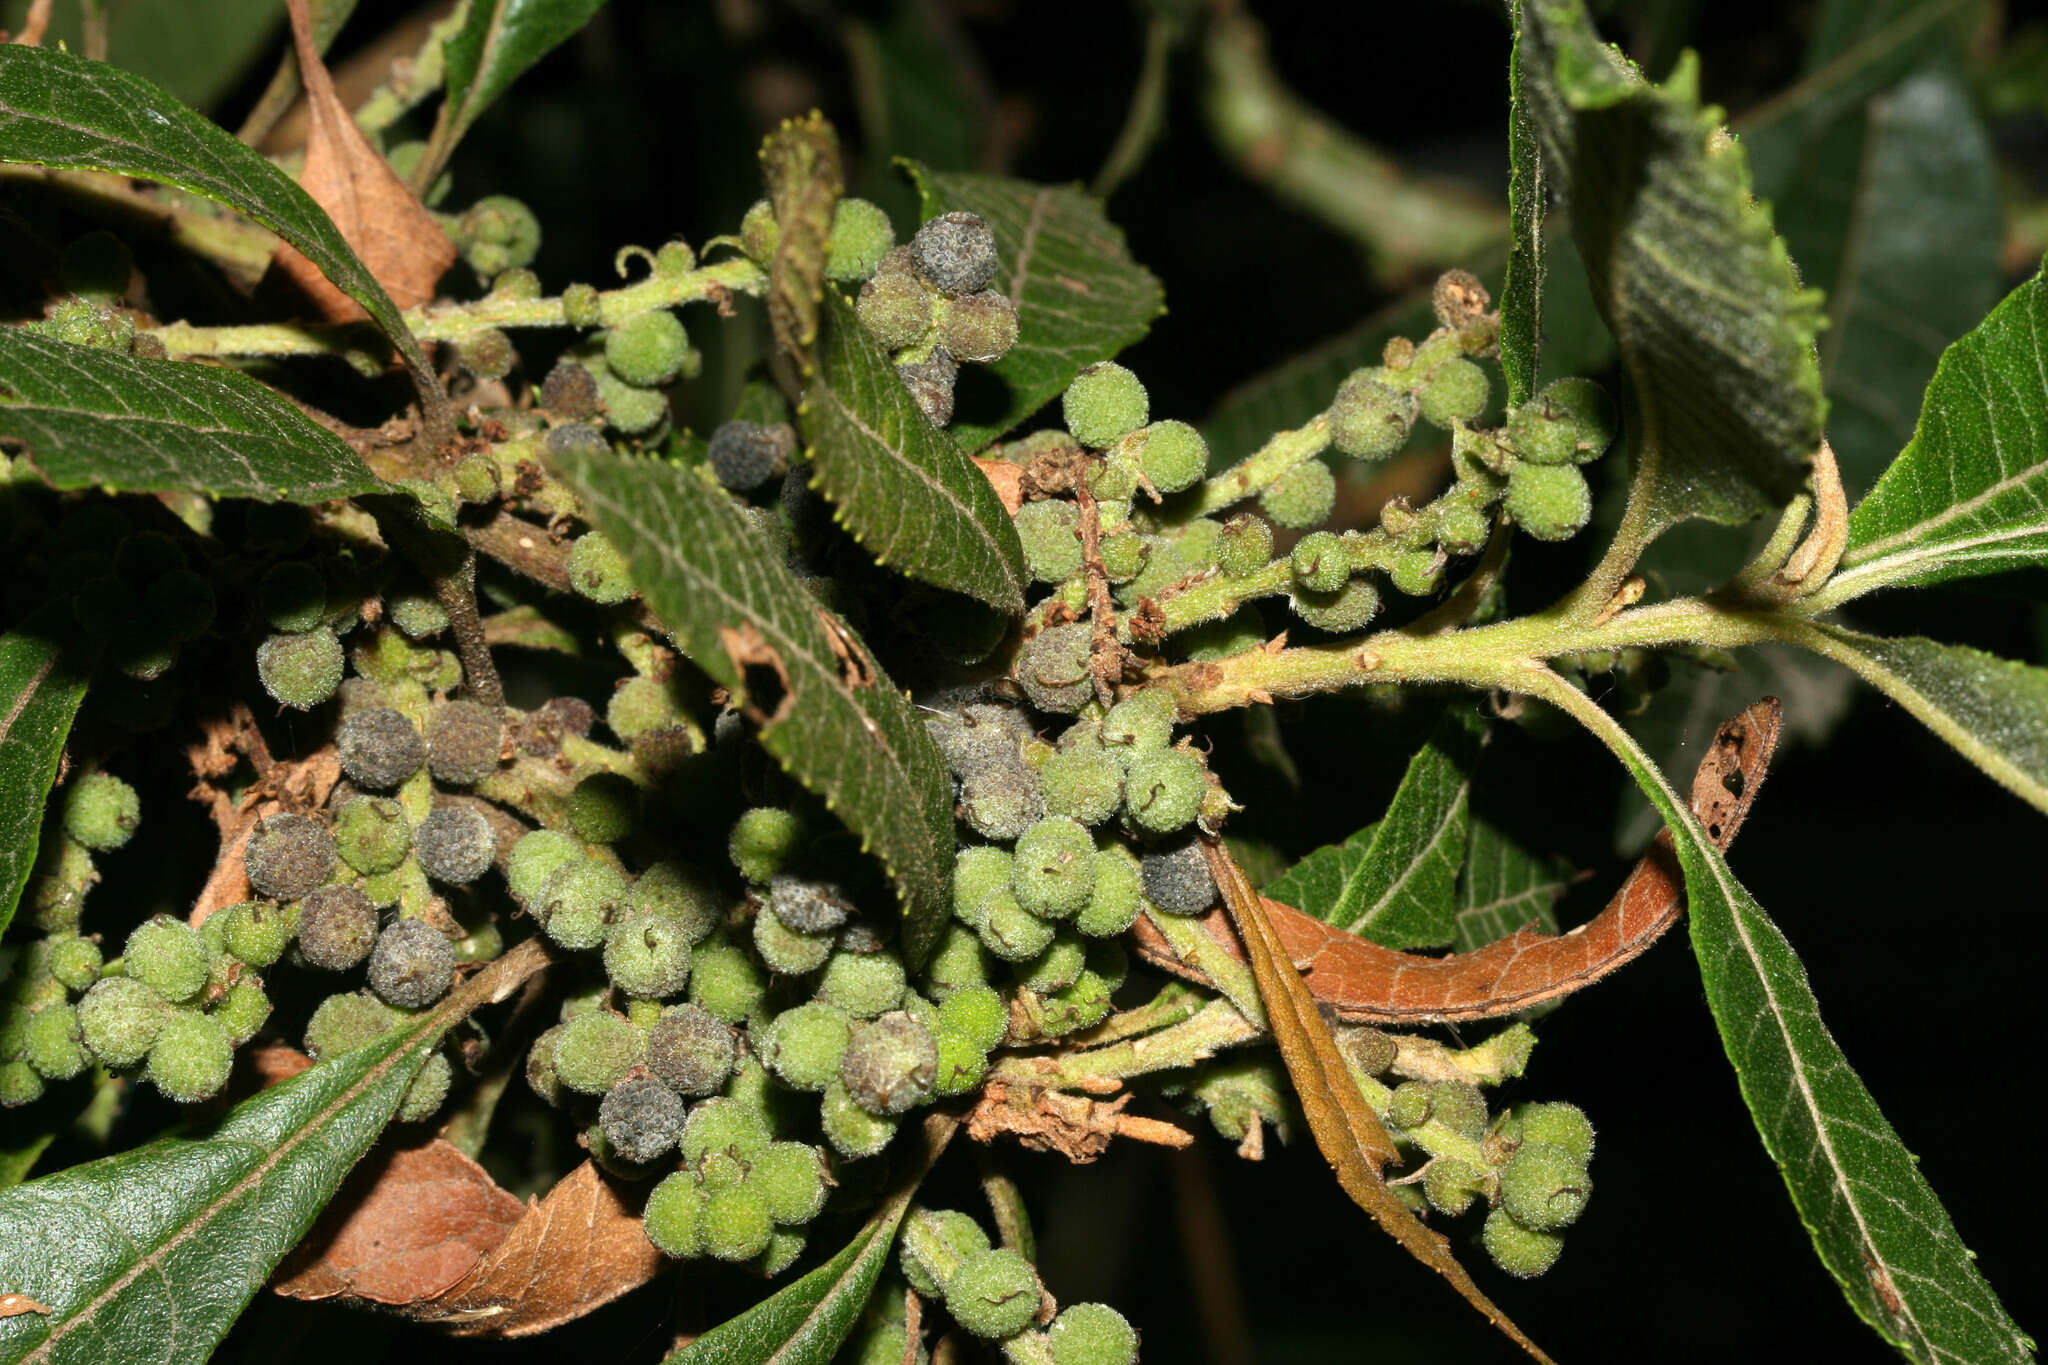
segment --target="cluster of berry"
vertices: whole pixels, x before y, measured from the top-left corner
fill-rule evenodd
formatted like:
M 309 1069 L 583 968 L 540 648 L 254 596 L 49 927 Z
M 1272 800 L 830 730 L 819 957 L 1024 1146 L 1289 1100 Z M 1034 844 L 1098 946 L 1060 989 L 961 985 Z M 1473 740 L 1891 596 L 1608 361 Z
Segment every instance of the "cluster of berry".
M 1049 1360 L 1054 1365 L 1133 1365 L 1138 1357 L 1138 1335 L 1122 1315 L 1103 1303 L 1078 1303 L 1064 1308 L 1041 1331 L 1035 1326 L 1046 1311 L 1046 1297 L 1032 1263 L 1015 1249 L 994 1247 L 980 1225 L 962 1211 L 914 1206 L 906 1216 L 900 1239 L 899 1265 L 907 1284 L 928 1302 L 941 1303 L 964 1331 L 989 1341 L 1011 1343 L 1028 1333 L 1040 1338 L 1028 1352 L 1005 1346 L 1010 1359 Z M 869 1320 L 860 1341 L 863 1359 L 869 1358 L 876 1338 L 894 1342 L 900 1354 L 907 1343 L 901 1325 L 882 1315 Z

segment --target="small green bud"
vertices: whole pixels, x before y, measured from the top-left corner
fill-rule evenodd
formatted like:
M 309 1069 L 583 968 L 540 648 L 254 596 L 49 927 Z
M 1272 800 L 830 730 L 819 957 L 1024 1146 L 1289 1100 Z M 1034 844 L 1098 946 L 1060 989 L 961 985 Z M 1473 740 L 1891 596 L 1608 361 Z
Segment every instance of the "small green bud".
M 41 1074 L 24 1061 L 12 1060 L 0 1064 L 0 1108 L 13 1108 L 32 1103 L 43 1095 L 47 1086 Z
M 764 1277 L 773 1278 L 798 1260 L 807 1246 L 808 1235 L 803 1228 L 778 1226 L 771 1238 L 768 1247 L 750 1263 L 753 1270 Z
M 1260 509 L 1275 525 L 1288 529 L 1305 529 L 1318 525 L 1328 519 L 1335 505 L 1335 478 L 1328 466 L 1319 460 L 1311 459 L 1291 467 L 1263 491 L 1259 498 Z
M 1264 568 L 1273 559 L 1273 534 L 1271 525 L 1259 517 L 1247 513 L 1236 515 L 1224 524 L 1219 564 L 1223 572 L 1229 577 L 1243 577 Z
M 580 536 L 572 543 L 565 567 L 571 586 L 579 595 L 602 605 L 613 605 L 629 600 L 637 590 L 630 567 L 625 557 L 607 537 L 595 531 Z
M 1045 813 L 1039 776 L 1017 760 L 989 764 L 962 780 L 960 806 L 964 820 L 977 833 L 988 839 L 1008 841 L 1018 838 L 1029 825 Z
M 226 1082 L 232 1065 L 233 1052 L 224 1026 L 217 1018 L 194 1011 L 173 1011 L 149 1051 L 146 1076 L 164 1095 L 179 1103 L 195 1103 L 216 1094 Z
M 1062 499 L 1045 499 L 1025 504 L 1012 519 L 1024 552 L 1026 566 L 1034 579 L 1042 583 L 1057 584 L 1079 573 L 1082 567 L 1079 511 L 1073 503 Z
M 628 1076 L 606 1091 L 599 1110 L 598 1124 L 618 1156 L 629 1163 L 644 1164 L 654 1161 L 676 1147 L 685 1123 L 685 1105 L 674 1091 L 650 1075 Z
M 529 266 L 537 254 L 541 240 L 541 225 L 531 209 L 512 196 L 494 195 L 479 199 L 464 212 L 457 224 L 456 237 L 465 259 L 479 278 L 488 280 L 507 270 Z
M 691 1171 L 677 1171 L 665 1177 L 650 1194 L 643 1211 L 643 1226 L 650 1241 L 667 1256 L 679 1259 L 695 1258 L 703 1253 L 701 1230 L 706 1194 Z
M 990 894 L 976 912 L 976 930 L 984 946 L 997 957 L 1009 962 L 1020 962 L 1034 958 L 1050 944 L 1055 932 L 1049 922 L 1025 909 L 1011 888 L 1000 888 Z
M 988 1252 L 992 1242 L 974 1219 L 960 1210 L 917 1208 L 911 1212 L 906 1230 L 900 1241 L 899 1263 L 906 1280 L 923 1297 L 935 1300 L 944 1298 L 955 1273 L 968 1258 Z
M 52 935 L 49 940 L 50 945 L 48 961 L 52 978 L 71 991 L 84 991 L 97 981 L 102 963 L 102 951 L 95 941 L 72 934 Z
M 653 388 L 671 381 L 682 371 L 691 346 L 682 322 L 669 309 L 657 308 L 639 314 L 607 330 L 604 336 L 605 365 L 626 384 L 641 388 Z
M 1014 1336 L 1033 1323 L 1041 1303 L 1041 1292 L 1034 1270 L 1021 1254 L 1007 1249 L 992 1249 L 965 1257 L 945 1286 L 945 1306 L 963 1328 L 977 1336 L 998 1340 Z
M 135 789 L 120 778 L 104 772 L 93 772 L 71 784 L 66 791 L 63 808 L 64 832 L 78 843 L 95 852 L 106 852 L 121 848 L 129 841 L 140 822 L 140 801 Z
M 1150 688 L 1132 694 L 1110 708 L 1102 721 L 1102 741 L 1107 751 L 1121 755 L 1128 769 L 1130 759 L 1145 751 L 1162 750 L 1171 743 L 1174 724 L 1177 718 L 1176 703 L 1165 688 Z
M 592 949 L 603 943 L 609 926 L 618 915 L 628 889 L 623 875 L 610 865 L 586 858 L 563 864 L 548 876 L 537 899 L 537 912 L 546 934 L 560 946 L 577 951 Z
M 1088 622 L 1076 622 L 1044 628 L 1024 645 L 1017 667 L 1016 678 L 1033 705 L 1046 712 L 1073 714 L 1093 698 L 1092 627 Z
M 768 1204 L 770 1215 L 777 1224 L 806 1225 L 822 1210 L 826 1195 L 825 1168 L 816 1148 L 797 1142 L 773 1142 L 757 1159 L 748 1177 L 749 1183 L 758 1185 Z
M 864 199 L 847 196 L 835 204 L 826 269 L 827 277 L 844 282 L 863 280 L 873 274 L 884 256 L 895 246 L 895 233 L 887 214 L 877 205 Z
M 1464 554 L 1476 551 L 1486 543 L 1492 529 L 1491 518 L 1478 498 L 1456 497 L 1447 500 L 1439 516 L 1437 530 L 1439 544 L 1450 554 Z M 1462 485 L 1458 488 L 1478 491 L 1476 485 Z
M 603 324 L 602 303 L 597 290 L 587 283 L 571 283 L 563 288 L 560 298 L 565 320 L 569 325 L 580 328 L 594 328 Z
M 711 1191 L 705 1202 L 699 1226 L 705 1252 L 718 1259 L 735 1262 L 748 1260 L 766 1251 L 773 1237 L 774 1227 L 766 1194 L 749 1182 Z
M 423 871 L 434 880 L 451 885 L 469 885 L 491 867 L 496 851 L 496 839 L 488 819 L 478 810 L 469 806 L 445 805 L 432 810 L 413 834 L 413 853 Z
M 855 1102 L 872 1114 L 894 1117 L 926 1101 L 931 1093 L 937 1065 L 936 1047 L 930 1032 L 905 1011 L 893 1011 L 871 1021 L 854 1023 L 840 1066 L 839 1082 Z
M 953 912 L 960 922 L 975 927 L 975 917 L 992 891 L 1010 886 L 1012 871 L 1012 856 L 1003 849 L 986 845 L 970 845 L 957 851 L 952 881 Z
M 954 991 L 938 1004 L 937 1032 L 942 1042 L 947 1037 L 959 1038 L 984 1054 L 999 1045 L 1007 1035 L 1009 1024 L 1008 1008 L 1001 996 L 988 986 L 972 985 Z
M 1592 1185 L 1584 1162 L 1568 1148 L 1552 1143 L 1526 1142 L 1500 1170 L 1500 1207 L 1522 1227 L 1539 1232 L 1556 1232 L 1577 1221 L 1589 1199 Z
M 779 242 L 779 228 L 771 205 L 765 197 L 754 202 L 743 215 L 739 235 L 743 251 L 757 264 L 765 265 L 775 253 Z
M 578 1014 L 563 1025 L 554 1045 L 553 1061 L 555 1073 L 561 1084 L 583 1094 L 602 1095 L 621 1080 L 641 1059 L 644 1047 L 642 1035 L 626 1020 L 600 1008 Z
M 392 624 L 409 640 L 417 641 L 429 638 L 447 629 L 449 621 L 445 607 L 438 601 L 421 593 L 395 593 L 386 600 L 387 615 Z
M 260 1031 L 271 1015 L 272 1006 L 260 979 L 250 975 L 244 975 L 231 985 L 214 1008 L 213 1014 L 226 1030 L 231 1046 L 238 1047 L 250 1040 Z
M 181 920 L 159 914 L 138 926 L 129 936 L 123 951 L 125 975 L 142 982 L 173 1003 L 191 1000 L 206 986 L 210 967 L 208 949 L 199 932 Z
M 639 825 L 640 792 L 637 786 L 622 774 L 600 772 L 587 775 L 578 782 L 566 803 L 569 823 L 579 836 L 592 843 L 614 843 L 632 833 Z
M 248 901 L 216 911 L 216 915 L 225 917 L 224 943 L 228 952 L 241 962 L 259 971 L 267 969 L 281 957 L 293 939 L 295 927 L 293 915 L 281 908 L 261 901 Z
M 1067 429 L 1081 444 L 1095 449 L 1107 448 L 1119 438 L 1147 424 L 1150 402 L 1144 386 L 1130 370 L 1113 362 L 1104 361 L 1083 370 L 1068 387 L 1063 397 L 1062 410 Z
M 1519 460 L 1538 465 L 1585 464 L 1600 457 L 1612 442 L 1615 429 L 1613 407 L 1604 390 L 1590 379 L 1570 378 L 1554 382 L 1509 415 L 1503 436 Z
M 389 1007 L 366 993 L 348 992 L 326 997 L 316 1008 L 308 1022 L 304 1036 L 305 1050 L 318 1061 L 324 1061 L 364 1045 L 389 1030 L 395 1018 Z
M 515 843 L 507 861 L 506 879 L 509 888 L 520 901 L 530 903 L 536 901 L 549 877 L 558 869 L 584 857 L 584 850 L 575 838 L 560 830 L 536 830 L 522 837 Z
M 1389 581 L 1396 590 L 1411 596 L 1426 596 L 1435 592 L 1443 582 L 1446 560 L 1442 550 L 1423 548 L 1402 552 L 1395 557 L 1388 571 Z
M 1138 860 L 1119 844 L 1097 852 L 1094 885 L 1089 902 L 1072 921 L 1076 931 L 1087 938 L 1108 938 L 1121 934 L 1133 924 L 1141 908 L 1142 881 Z
M 923 223 L 909 245 L 912 262 L 917 271 L 940 292 L 950 295 L 970 294 L 990 286 L 998 265 L 996 243 L 987 223 L 979 215 L 958 211 L 945 213 Z
M 496 502 L 503 494 L 498 467 L 490 456 L 480 453 L 471 453 L 458 460 L 451 474 L 456 493 L 464 504 L 487 504 Z
M 1017 306 L 1005 295 L 990 289 L 958 297 L 940 299 L 934 308 L 941 344 L 958 361 L 987 364 L 1000 360 L 1016 343 L 1019 331 Z
M 22 1058 L 42 1076 L 50 1080 L 67 1080 L 83 1072 L 92 1060 L 82 1041 L 77 1011 L 70 1004 L 60 1002 L 47 1005 L 31 1014 L 23 1035 Z
M 623 994 L 640 999 L 658 999 L 678 994 L 686 984 L 691 966 L 691 943 L 684 930 L 672 918 L 652 911 L 628 912 L 611 924 L 605 940 L 604 961 L 607 976 Z
M 283 705 L 306 711 L 330 698 L 342 679 L 345 663 L 342 647 L 332 630 L 322 627 L 300 633 L 271 635 L 259 646 L 256 658 L 260 681 L 272 698 Z
M 1136 1365 L 1138 1357 L 1138 1337 L 1130 1323 L 1117 1311 L 1105 1304 L 1084 1302 L 1071 1305 L 1062 1310 L 1046 1332 L 1053 1365 Z
M 728 841 L 728 854 L 744 879 L 755 886 L 764 886 L 787 865 L 806 837 L 805 826 L 794 813 L 781 807 L 754 807 L 742 813 L 734 825 Z
M 1478 1139 L 1487 1129 L 1489 1117 L 1484 1097 L 1477 1086 L 1464 1082 L 1446 1081 L 1437 1083 L 1431 1089 L 1429 1116 L 1451 1130 L 1469 1138 Z
M 1134 439 L 1139 445 L 1138 453 L 1145 479 L 1160 493 L 1179 492 L 1200 482 L 1207 472 L 1209 450 L 1206 441 L 1194 427 L 1179 420 L 1162 420 L 1145 427 Z
M 1200 758 L 1184 749 L 1163 749 L 1141 752 L 1133 757 L 1127 771 L 1125 813 L 1136 826 L 1152 834 L 1168 834 L 1184 828 L 1199 812 L 1206 787 L 1206 772 Z
M 1112 583 L 1124 583 L 1139 576 L 1145 567 L 1151 550 L 1144 537 L 1129 529 L 1103 535 L 1099 542 L 1099 551 L 1105 575 Z
M 899 248 L 890 258 L 902 257 L 905 269 L 890 269 L 888 260 L 861 289 L 855 309 L 860 322 L 886 350 L 896 351 L 919 344 L 932 327 L 935 311 L 934 293 L 929 285 L 908 267 L 908 248 Z
M 1354 577 L 1333 593 L 1315 593 L 1301 589 L 1290 595 L 1290 607 L 1303 621 L 1318 629 L 1334 633 L 1344 633 L 1360 629 L 1378 613 L 1380 602 L 1378 590 L 1368 578 Z
M 855 1019 L 872 1019 L 895 1009 L 903 1000 L 907 982 L 902 962 L 891 952 L 856 952 L 836 951 L 830 957 L 818 986 L 818 999 L 842 1009 Z
M 689 999 L 719 1021 L 738 1026 L 759 1008 L 766 989 L 766 981 L 751 955 L 738 948 L 705 944 L 698 947 L 693 955 Z
M 1384 459 L 1399 450 L 1408 438 L 1416 406 L 1408 394 L 1384 384 L 1369 372 L 1352 375 L 1338 390 L 1328 415 L 1332 445 L 1343 455 L 1370 460 Z
M 1031 825 L 1017 840 L 1011 882 L 1017 901 L 1025 909 L 1046 919 L 1068 918 L 1087 905 L 1093 890 L 1096 851 L 1093 838 L 1079 821 L 1061 816 L 1050 816 Z
M 1563 1238 L 1553 1233 L 1532 1230 L 1521 1225 L 1503 1207 L 1492 1210 L 1487 1217 L 1481 1236 L 1486 1251 L 1500 1269 L 1518 1278 L 1528 1279 L 1540 1276 L 1554 1264 L 1562 1250 Z
M 1408 1081 L 1396 1087 L 1391 1096 L 1387 1117 L 1392 1126 L 1404 1130 L 1419 1127 L 1431 1118 L 1431 1087 L 1424 1082 Z
M 1292 552 L 1290 565 L 1296 583 L 1307 592 L 1332 593 L 1340 589 L 1351 575 L 1351 561 L 1342 541 L 1336 534 L 1326 531 L 1316 531 L 1302 537 Z
M 1439 1156 L 1429 1163 L 1424 1179 L 1424 1191 L 1430 1205 L 1439 1211 L 1454 1216 L 1464 1213 L 1471 1205 L 1482 1186 L 1485 1173 L 1480 1167 L 1468 1161 L 1450 1157 Z
M 438 930 L 420 920 L 399 920 L 380 934 L 370 956 L 367 977 L 371 989 L 386 1002 L 403 1009 L 416 1010 L 431 1006 L 446 994 L 453 980 L 455 957 L 448 939 Z
M 89 989 L 77 1007 L 82 1040 L 101 1062 L 110 1067 L 128 1067 L 144 1060 L 172 1009 L 160 995 L 142 982 L 129 976 L 104 979 Z
M 1069 930 L 1059 930 L 1048 947 L 1030 962 L 1016 964 L 1015 974 L 1019 985 L 1028 990 L 1043 995 L 1064 989 L 1077 980 L 1086 963 L 1087 949 L 1083 941 Z
M 607 724 L 620 739 L 629 741 L 676 726 L 682 717 L 671 686 L 651 677 L 640 675 L 628 679 L 616 689 L 608 703 L 606 713 Z
M 1418 395 L 1420 413 L 1424 419 L 1441 428 L 1448 429 L 1458 422 L 1474 420 L 1484 411 L 1491 394 L 1490 382 L 1484 370 L 1472 362 L 1461 357 L 1453 357 L 1437 365 L 1424 383 Z
M 1509 472 L 1505 511 L 1528 533 L 1541 541 L 1567 540 L 1587 525 L 1591 514 L 1591 495 L 1586 480 L 1576 467 L 1569 465 L 1538 465 L 1518 462 Z

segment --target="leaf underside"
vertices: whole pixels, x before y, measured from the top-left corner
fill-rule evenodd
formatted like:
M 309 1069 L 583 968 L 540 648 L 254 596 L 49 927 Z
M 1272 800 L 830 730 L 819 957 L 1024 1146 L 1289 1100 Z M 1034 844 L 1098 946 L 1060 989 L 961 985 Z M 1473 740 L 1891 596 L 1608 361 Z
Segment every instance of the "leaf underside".
M 1534 855 L 1491 822 L 1476 815 L 1470 817 L 1464 869 L 1459 879 L 1455 947 L 1459 953 L 1473 951 L 1533 924 L 1549 935 L 1557 932 L 1555 905 L 1569 885 L 1569 875 L 1562 858 Z
M 582 28 L 602 6 L 605 0 L 474 0 L 460 29 L 444 43 L 447 99 L 457 138 L 523 73 Z

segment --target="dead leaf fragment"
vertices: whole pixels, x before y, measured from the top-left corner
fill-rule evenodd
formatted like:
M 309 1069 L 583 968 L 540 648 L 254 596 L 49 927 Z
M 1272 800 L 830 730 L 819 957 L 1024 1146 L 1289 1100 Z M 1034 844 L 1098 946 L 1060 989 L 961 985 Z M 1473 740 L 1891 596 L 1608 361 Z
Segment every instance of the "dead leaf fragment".
M 53 1309 L 26 1295 L 15 1293 L 0 1294 L 0 1319 L 32 1313 L 41 1314 L 47 1316 L 53 1313 Z
M 1014 517 L 1021 508 L 1024 501 L 1023 483 L 1025 472 L 1023 467 L 1007 461 L 973 456 L 973 462 L 981 471 L 995 491 L 1007 514 Z
M 312 1233 L 291 1255 L 274 1289 L 286 1297 L 314 1300 L 342 1297 L 382 1305 L 410 1305 L 448 1292 L 506 1239 L 526 1211 L 520 1201 L 494 1181 L 488 1172 L 445 1140 L 436 1138 L 378 1151 L 355 1170 Z
M 329 214 L 344 239 L 401 310 L 430 301 L 441 276 L 455 260 L 455 246 L 416 197 L 371 146 L 341 100 L 313 42 L 306 0 L 287 0 L 311 120 L 300 186 Z M 313 263 L 288 244 L 280 243 L 274 254 L 275 265 L 312 300 L 321 316 L 332 322 L 359 321 L 367 316 L 361 306 L 330 282 Z

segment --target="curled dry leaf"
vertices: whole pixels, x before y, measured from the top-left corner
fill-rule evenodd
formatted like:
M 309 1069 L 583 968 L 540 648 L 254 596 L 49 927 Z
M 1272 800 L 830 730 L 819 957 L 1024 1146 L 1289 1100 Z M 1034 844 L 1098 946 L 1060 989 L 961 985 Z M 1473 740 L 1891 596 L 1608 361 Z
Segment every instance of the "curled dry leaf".
M 992 1080 L 986 1085 L 966 1121 L 968 1136 L 985 1144 L 1004 1134 L 1012 1135 L 1028 1150 L 1054 1152 L 1077 1164 L 1091 1163 L 1105 1152 L 1114 1138 L 1121 1137 L 1179 1149 L 1192 1145 L 1193 1136 L 1170 1122 L 1129 1115 L 1122 1111 L 1134 1096 L 1128 1093 L 1108 1102 L 1073 1094 Z
M 1577 991 L 1605 977 L 1645 952 L 1684 912 L 1684 886 L 1668 832 L 1662 832 L 1605 908 L 1589 923 L 1564 935 L 1548 935 L 1530 926 L 1473 952 L 1434 958 L 1399 952 L 1347 933 L 1279 902 L 1261 898 L 1268 920 L 1288 960 L 1297 967 L 1315 1000 L 1341 1022 L 1415 1024 L 1474 1020 L 1510 1014 Z M 1766 698 L 1724 724 L 1694 778 L 1692 808 L 1717 847 L 1726 849 L 1760 789 L 1779 733 L 1782 711 L 1776 698 Z M 1207 976 L 1184 961 L 1147 920 L 1138 921 L 1133 938 L 1143 958 L 1186 979 L 1207 982 Z M 1221 908 L 1201 921 L 1206 933 L 1240 961 L 1244 953 Z
M 282 1296 L 310 1300 L 344 1298 L 387 1306 L 410 1306 L 448 1292 L 506 1239 L 525 1211 L 521 1201 L 498 1185 L 484 1169 L 445 1140 L 434 1138 L 376 1151 L 353 1172 L 315 1228 L 285 1262 L 273 1287 Z
M 314 43 L 306 0 L 289 0 L 288 7 L 310 118 L 301 186 L 326 212 L 368 270 L 402 310 L 430 301 L 438 281 L 455 259 L 455 247 L 421 203 L 369 143 L 340 98 Z M 316 266 L 288 244 L 278 244 L 274 264 L 304 292 L 327 321 L 346 322 L 367 318 L 362 308 L 325 278 Z
M 0 1294 L 0 1318 L 17 1316 L 30 1313 L 39 1313 L 47 1316 L 52 1314 L 53 1309 L 26 1295 L 15 1293 Z
M 1021 508 L 1024 501 L 1023 483 L 1025 472 L 1024 467 L 1005 460 L 972 457 L 972 461 L 986 477 L 1000 500 L 1006 513 L 1014 517 Z

